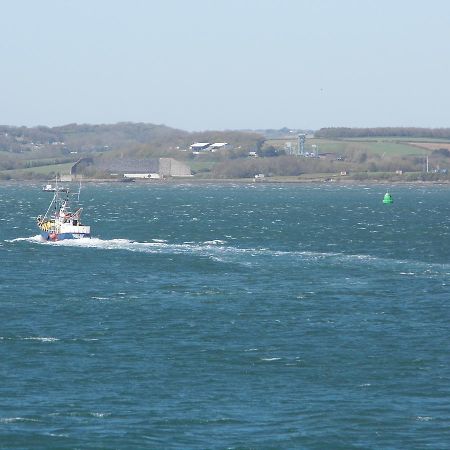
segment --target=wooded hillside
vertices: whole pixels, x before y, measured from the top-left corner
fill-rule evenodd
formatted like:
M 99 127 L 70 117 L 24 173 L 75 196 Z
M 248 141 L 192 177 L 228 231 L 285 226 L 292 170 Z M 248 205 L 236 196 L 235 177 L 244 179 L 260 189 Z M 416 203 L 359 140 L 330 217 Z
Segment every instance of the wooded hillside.
M 193 153 L 188 151 L 190 145 L 197 141 L 208 142 L 228 142 L 232 148 L 237 148 L 246 153 L 254 149 L 264 141 L 259 133 L 239 131 L 221 131 L 189 132 L 160 125 L 128 122 L 123 123 L 99 125 L 81 124 L 70 124 L 58 127 L 22 127 L 0 126 L 0 171 L 7 171 L 19 169 L 25 169 L 29 172 L 26 176 L 40 176 L 40 172 L 34 168 L 50 165 L 64 164 L 76 161 L 82 157 L 97 155 L 101 154 L 104 158 L 127 157 L 172 157 L 183 160 L 189 159 Z M 3 178 L 9 175 L 3 173 Z

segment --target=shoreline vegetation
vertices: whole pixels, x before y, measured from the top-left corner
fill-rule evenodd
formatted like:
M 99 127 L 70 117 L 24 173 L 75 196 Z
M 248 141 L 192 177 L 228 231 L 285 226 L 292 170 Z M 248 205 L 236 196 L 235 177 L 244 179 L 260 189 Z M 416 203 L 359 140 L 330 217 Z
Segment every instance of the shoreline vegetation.
M 116 167 L 122 161 L 140 161 L 158 158 L 172 158 L 190 167 L 193 176 L 188 178 L 166 178 L 164 182 L 204 182 L 318 183 L 450 183 L 450 128 L 433 129 L 423 128 L 325 128 L 315 131 L 284 128 L 277 130 L 210 131 L 191 133 L 159 125 L 136 123 L 119 123 L 111 125 L 84 125 L 72 124 L 60 127 L 20 127 L 0 126 L 0 181 L 41 181 L 53 179 L 57 176 L 69 176 L 72 167 L 79 160 L 90 160 L 94 163 L 79 174 L 86 181 L 106 182 L 121 181 L 123 174 L 117 173 L 113 175 L 101 169 L 114 161 Z M 194 142 L 227 142 L 226 150 L 195 152 L 191 146 Z M 135 180 L 141 182 L 155 183 L 157 180 Z

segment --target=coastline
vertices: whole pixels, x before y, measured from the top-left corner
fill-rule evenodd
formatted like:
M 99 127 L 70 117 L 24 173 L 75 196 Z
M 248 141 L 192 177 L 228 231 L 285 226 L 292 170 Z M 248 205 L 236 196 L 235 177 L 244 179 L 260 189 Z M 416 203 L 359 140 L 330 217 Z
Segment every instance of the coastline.
M 432 180 L 376 180 L 372 179 L 358 180 L 347 178 L 339 178 L 328 180 L 317 178 L 300 179 L 295 178 L 268 177 L 263 180 L 256 180 L 252 178 L 232 178 L 234 179 L 181 177 L 173 178 L 160 179 L 158 180 L 152 179 L 136 179 L 131 182 L 125 182 L 120 179 L 105 179 L 87 178 L 81 179 L 82 183 L 97 184 L 119 184 L 127 185 L 132 184 L 149 185 L 172 184 L 253 184 L 302 184 L 327 185 L 426 185 L 450 185 L 450 180 L 442 180 L 438 181 Z M 44 180 L 29 180 L 11 179 L 9 180 L 0 180 L 0 184 L 28 184 L 32 185 L 41 184 L 45 182 Z M 77 183 L 81 180 L 72 180 L 71 183 Z

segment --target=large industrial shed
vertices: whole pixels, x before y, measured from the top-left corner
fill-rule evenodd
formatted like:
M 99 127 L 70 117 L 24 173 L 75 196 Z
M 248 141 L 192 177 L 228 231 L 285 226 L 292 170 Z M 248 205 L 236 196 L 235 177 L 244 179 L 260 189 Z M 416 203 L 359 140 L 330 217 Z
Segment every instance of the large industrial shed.
M 150 158 L 142 159 L 120 158 L 108 160 L 88 158 L 82 158 L 73 165 L 71 169 L 71 175 L 73 179 L 81 176 L 85 168 L 91 168 L 99 172 L 103 172 L 109 175 L 115 175 L 121 177 L 146 178 L 186 177 L 191 176 L 191 171 L 189 166 L 183 162 L 170 158 Z

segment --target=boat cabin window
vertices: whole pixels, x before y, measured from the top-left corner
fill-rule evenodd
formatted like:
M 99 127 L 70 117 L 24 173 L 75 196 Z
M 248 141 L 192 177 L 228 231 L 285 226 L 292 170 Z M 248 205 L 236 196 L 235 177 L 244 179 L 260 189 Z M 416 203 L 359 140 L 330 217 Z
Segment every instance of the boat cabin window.
M 78 222 L 77 219 L 73 219 L 73 225 L 76 226 Z

